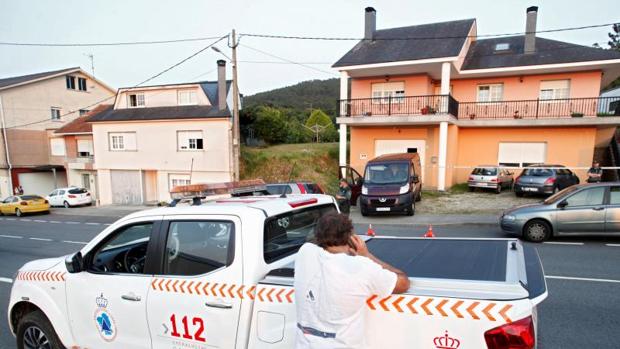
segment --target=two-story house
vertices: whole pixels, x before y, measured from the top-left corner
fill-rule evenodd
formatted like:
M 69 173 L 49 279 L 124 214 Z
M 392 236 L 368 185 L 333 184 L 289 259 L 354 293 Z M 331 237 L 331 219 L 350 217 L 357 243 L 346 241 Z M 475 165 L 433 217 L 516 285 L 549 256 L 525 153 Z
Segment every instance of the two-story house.
M 481 164 L 496 164 L 513 167 L 521 167 L 534 163 L 562 164 L 572 168 L 583 178 L 596 153 L 609 146 L 620 120 L 619 116 L 600 111 L 599 105 L 608 105 L 614 97 L 600 97 L 600 90 L 620 75 L 620 53 L 543 38 L 536 35 L 538 7 L 529 7 L 526 12 L 525 35 L 478 38 L 476 19 L 469 19 L 380 30 L 376 30 L 376 11 L 372 8 L 365 8 L 365 37 L 333 65 L 341 73 L 340 96 L 340 114 L 337 121 L 340 126 L 340 165 L 349 164 L 360 173 L 369 159 L 386 153 L 419 152 L 423 165 L 423 186 L 442 190 L 456 183 L 466 182 L 472 168 Z M 347 162 L 347 133 L 350 133 L 350 154 Z
M 14 187 L 21 186 L 26 193 L 44 195 L 50 192 L 54 187 L 67 185 L 67 181 L 64 163 L 64 147 L 52 137 L 54 130 L 85 114 L 97 104 L 114 96 L 116 91 L 79 68 L 80 67 L 0 79 L 0 141 L 0 197 L 10 195 Z
M 175 186 L 198 182 L 230 181 L 233 177 L 232 158 L 232 124 L 231 111 L 232 95 L 231 82 L 226 80 L 225 61 L 218 60 L 218 80 L 192 83 L 185 83 L 132 88 L 119 88 L 112 109 L 94 115 L 88 120 L 92 125 L 93 140 L 99 192 L 98 196 L 101 204 L 135 204 L 170 200 L 170 190 Z

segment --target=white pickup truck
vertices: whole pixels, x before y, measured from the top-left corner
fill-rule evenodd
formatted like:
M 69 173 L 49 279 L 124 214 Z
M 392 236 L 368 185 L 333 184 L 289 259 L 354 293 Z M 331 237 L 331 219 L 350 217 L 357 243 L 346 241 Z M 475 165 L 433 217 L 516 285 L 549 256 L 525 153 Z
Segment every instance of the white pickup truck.
M 159 208 L 132 214 L 111 225 L 73 256 L 31 261 L 18 271 L 12 288 L 8 312 L 10 327 L 17 338 L 17 348 L 293 348 L 297 331 L 292 283 L 295 254 L 303 243 L 311 238 L 318 218 L 327 212 L 338 210 L 334 198 L 322 195 L 291 195 L 287 197 L 263 196 L 221 199 L 197 206 Z M 512 239 L 430 239 L 374 237 L 367 240 L 368 248 L 377 256 L 409 274 L 412 286 L 407 293 L 380 299 L 373 295 L 367 301 L 367 340 L 371 348 L 503 349 L 534 348 L 536 344 L 537 305 L 547 297 L 545 280 L 537 253 L 530 247 Z

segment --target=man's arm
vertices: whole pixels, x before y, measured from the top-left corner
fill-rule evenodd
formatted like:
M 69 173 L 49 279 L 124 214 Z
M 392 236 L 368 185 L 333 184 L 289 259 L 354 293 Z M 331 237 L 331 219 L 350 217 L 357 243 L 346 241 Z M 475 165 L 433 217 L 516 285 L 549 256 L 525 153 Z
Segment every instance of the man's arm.
M 408 276 L 402 271 L 394 267 L 389 264 L 382 261 L 370 253 L 364 241 L 357 235 L 353 235 L 351 240 L 355 249 L 354 253 L 357 255 L 366 257 L 378 264 L 385 269 L 391 271 L 397 275 L 397 281 L 393 291 L 393 293 L 403 293 L 407 291 L 410 286 L 410 282 Z

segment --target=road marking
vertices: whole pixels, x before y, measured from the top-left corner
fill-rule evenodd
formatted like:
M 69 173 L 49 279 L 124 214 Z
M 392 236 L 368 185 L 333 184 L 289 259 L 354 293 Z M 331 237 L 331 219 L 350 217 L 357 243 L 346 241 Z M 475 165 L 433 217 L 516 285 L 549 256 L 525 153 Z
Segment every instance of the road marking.
M 562 245 L 578 245 L 580 246 L 585 244 L 581 242 L 542 242 L 545 244 Z
M 34 220 L 34 222 L 44 223 L 48 222 L 45 220 Z
M 90 225 L 99 225 L 102 223 L 88 222 L 83 224 Z
M 546 275 L 548 276 L 544 276 L 548 279 L 559 279 L 564 280 L 585 281 L 598 282 L 611 283 L 620 283 L 620 280 L 606 279 L 586 278 L 574 277 L 560 276 L 556 276 Z
M 58 224 L 62 222 L 59 221 L 49 221 L 49 223 Z
M 17 220 L 15 219 L 17 218 L 6 218 L 6 220 L 13 221 Z
M 27 219 L 21 218 L 20 221 L 27 221 L 25 222 L 33 221 L 31 219 Z
M 113 225 L 110 223 L 104 223 L 106 224 L 102 224 L 108 226 Z
M 63 223 L 67 224 L 81 224 L 80 222 L 70 221 L 67 221 Z
M 606 246 L 613 247 L 620 247 L 620 244 L 606 244 Z
M 45 241 L 52 241 L 52 239 L 42 238 L 36 238 L 33 237 L 29 238 L 30 240 Z
M 21 236 L 5 235 L 0 235 L 0 237 L 8 238 L 12 238 L 19 239 L 24 238 Z
M 73 241 L 67 240 L 63 240 L 65 241 L 61 241 L 65 243 L 78 244 L 83 244 L 83 245 L 87 244 L 87 242 Z
M 0 277 L 0 282 L 8 283 L 12 283 L 13 280 L 9 278 Z

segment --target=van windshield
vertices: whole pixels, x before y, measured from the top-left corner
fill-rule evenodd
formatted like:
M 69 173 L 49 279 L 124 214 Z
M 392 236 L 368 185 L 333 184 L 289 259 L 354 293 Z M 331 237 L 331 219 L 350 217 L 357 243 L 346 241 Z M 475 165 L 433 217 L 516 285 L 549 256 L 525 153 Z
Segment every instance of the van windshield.
M 364 179 L 364 182 L 368 184 L 396 184 L 408 182 L 409 172 L 408 173 L 409 163 L 390 163 L 388 164 L 369 164 L 366 168 Z

